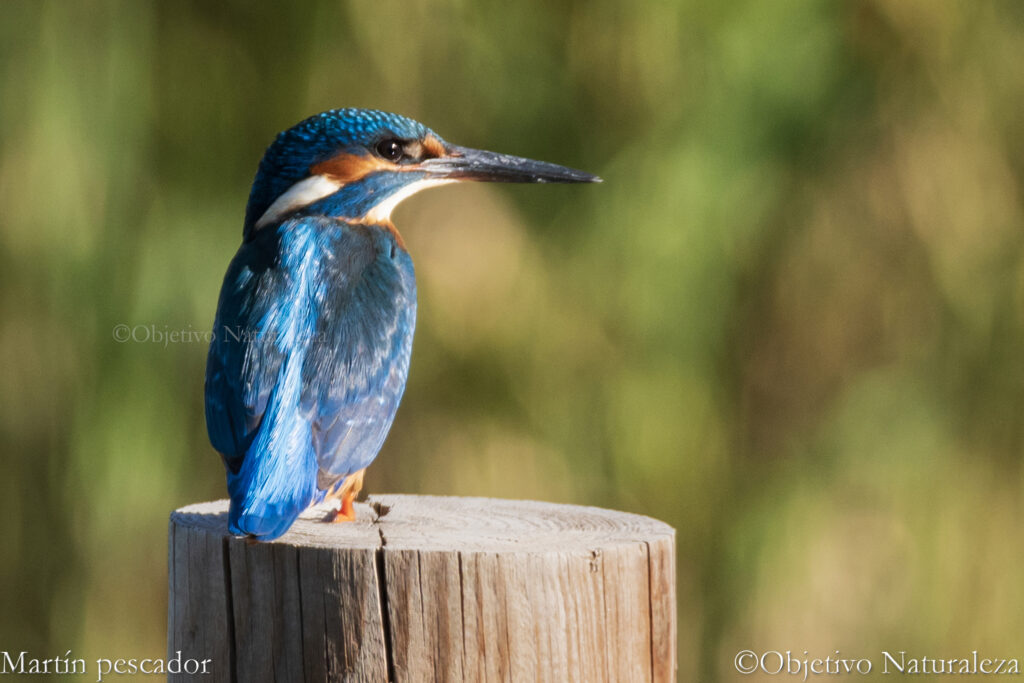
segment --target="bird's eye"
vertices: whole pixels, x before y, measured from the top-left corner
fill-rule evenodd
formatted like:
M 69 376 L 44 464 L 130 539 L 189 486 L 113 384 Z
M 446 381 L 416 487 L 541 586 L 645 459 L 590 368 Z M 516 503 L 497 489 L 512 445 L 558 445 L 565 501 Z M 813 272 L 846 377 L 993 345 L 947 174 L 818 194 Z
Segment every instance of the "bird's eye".
M 400 141 L 393 139 L 387 139 L 378 143 L 376 147 L 376 153 L 383 158 L 390 161 L 398 161 L 403 156 L 404 152 L 403 146 Z

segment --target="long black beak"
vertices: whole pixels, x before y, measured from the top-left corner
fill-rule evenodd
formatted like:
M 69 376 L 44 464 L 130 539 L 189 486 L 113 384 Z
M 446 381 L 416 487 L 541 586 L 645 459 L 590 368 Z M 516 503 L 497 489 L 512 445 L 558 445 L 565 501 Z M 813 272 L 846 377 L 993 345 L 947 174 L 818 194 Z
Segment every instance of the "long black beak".
M 494 182 L 544 183 L 572 183 L 601 182 L 600 178 L 592 174 L 555 164 L 487 151 L 449 145 L 447 155 L 422 161 L 419 167 L 434 177 L 455 180 Z

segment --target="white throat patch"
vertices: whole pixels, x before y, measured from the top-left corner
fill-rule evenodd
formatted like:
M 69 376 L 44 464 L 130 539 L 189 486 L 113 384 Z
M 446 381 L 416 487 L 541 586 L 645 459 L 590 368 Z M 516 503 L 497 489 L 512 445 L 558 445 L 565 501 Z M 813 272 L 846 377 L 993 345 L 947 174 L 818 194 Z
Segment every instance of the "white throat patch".
M 373 224 L 389 223 L 391 213 L 400 202 L 424 189 L 452 183 L 458 181 L 450 179 L 427 178 L 411 183 L 390 195 L 366 213 L 365 222 Z

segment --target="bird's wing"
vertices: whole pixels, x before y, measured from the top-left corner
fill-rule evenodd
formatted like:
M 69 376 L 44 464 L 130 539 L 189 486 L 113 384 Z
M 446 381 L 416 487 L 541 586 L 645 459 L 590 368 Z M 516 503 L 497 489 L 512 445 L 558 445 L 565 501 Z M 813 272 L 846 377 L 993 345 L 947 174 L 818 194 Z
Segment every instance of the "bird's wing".
M 320 469 L 319 486 L 325 489 L 344 476 L 364 468 L 376 457 L 392 424 L 407 378 L 416 312 L 416 294 L 412 263 L 406 251 L 396 246 L 384 229 L 353 227 L 339 241 L 338 258 L 325 264 L 324 280 L 330 283 L 318 308 L 317 337 L 307 353 L 303 368 L 303 405 L 313 412 L 312 438 Z M 365 259 L 365 249 L 372 248 L 373 259 Z
M 315 229 L 327 256 L 322 258 L 315 284 L 297 289 L 276 255 L 282 248 L 259 235 L 242 246 L 228 270 L 223 286 L 207 365 L 206 410 L 209 438 L 236 475 L 257 433 L 274 427 L 262 423 L 279 381 L 283 362 L 301 361 L 301 395 L 297 405 L 274 412 L 282 420 L 287 415 L 309 421 L 311 444 L 320 469 L 319 488 L 326 489 L 337 480 L 368 465 L 377 455 L 392 422 L 406 382 L 415 320 L 415 286 L 411 260 L 382 229 L 341 225 L 334 221 L 312 224 L 317 218 L 298 219 L 288 230 Z M 316 322 L 313 334 L 285 345 L 259 326 L 275 316 L 275 307 L 292 308 L 303 307 Z
M 214 448 L 220 452 L 231 471 L 237 473 L 262 421 L 268 402 L 276 384 L 285 354 L 270 335 L 263 334 L 259 327 L 270 305 L 275 301 L 280 301 L 285 288 L 285 278 L 275 266 L 274 248 L 262 241 L 244 243 L 228 268 L 222 288 L 208 357 L 205 388 L 205 402 L 208 434 Z

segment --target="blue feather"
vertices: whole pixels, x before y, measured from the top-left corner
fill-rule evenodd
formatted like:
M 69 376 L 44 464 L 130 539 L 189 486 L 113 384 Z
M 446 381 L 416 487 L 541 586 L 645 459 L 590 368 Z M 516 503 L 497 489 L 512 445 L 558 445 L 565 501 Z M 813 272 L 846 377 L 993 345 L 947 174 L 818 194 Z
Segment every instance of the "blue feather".
M 268 540 L 283 534 L 305 507 L 320 499 L 329 487 L 372 462 L 383 443 L 401 399 L 407 376 L 415 321 L 415 284 L 412 260 L 386 227 L 351 224 L 322 216 L 302 216 L 259 231 L 238 252 L 225 277 L 208 362 L 206 395 L 208 429 L 212 444 L 224 455 L 232 504 L 228 522 L 233 533 L 250 534 Z

